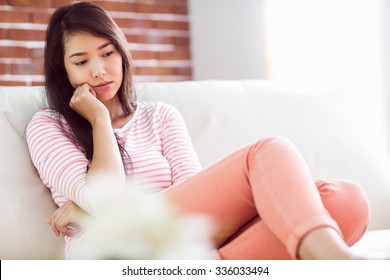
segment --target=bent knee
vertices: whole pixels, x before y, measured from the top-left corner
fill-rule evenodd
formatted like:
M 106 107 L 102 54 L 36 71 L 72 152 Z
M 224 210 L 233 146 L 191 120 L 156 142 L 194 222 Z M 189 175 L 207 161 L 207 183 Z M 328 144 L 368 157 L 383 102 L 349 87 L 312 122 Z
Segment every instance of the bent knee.
M 317 180 L 316 183 L 325 207 L 333 218 L 338 224 L 343 234 L 345 242 L 349 245 L 352 245 L 360 239 L 364 233 L 368 225 L 370 218 L 370 208 L 368 199 L 365 192 L 361 186 L 355 182 L 346 180 L 335 180 L 331 181 L 321 180 Z
M 252 149 L 259 151 L 281 151 L 284 153 L 287 151 L 297 150 L 297 149 L 294 143 L 289 139 L 282 136 L 271 136 L 273 137 L 269 137 L 263 138 L 259 140 L 252 145 Z
M 267 145 L 294 145 L 291 140 L 285 137 L 281 136 L 269 136 L 271 137 L 267 137 L 263 138 L 256 142 L 256 144 Z

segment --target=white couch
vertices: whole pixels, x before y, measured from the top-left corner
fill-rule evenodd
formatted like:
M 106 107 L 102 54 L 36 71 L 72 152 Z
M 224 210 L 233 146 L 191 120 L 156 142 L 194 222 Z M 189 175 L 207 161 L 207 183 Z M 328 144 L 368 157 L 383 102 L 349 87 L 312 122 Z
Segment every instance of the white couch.
M 372 208 L 372 216 L 369 230 L 360 242 L 353 247 L 356 251 L 368 253 L 390 255 L 390 160 L 383 142 L 383 131 L 378 130 L 375 118 L 361 117 L 362 107 L 359 107 L 354 96 L 341 91 L 324 91 L 320 89 L 309 95 L 307 90 L 298 90 L 267 81 L 255 80 L 243 80 L 239 81 L 209 81 L 162 83 L 137 83 L 136 88 L 138 100 L 159 100 L 174 105 L 183 115 L 201 162 L 205 166 L 237 148 L 263 137 L 277 135 L 288 137 L 297 145 L 306 159 L 314 177 L 351 179 L 361 183 L 367 192 Z M 0 121 L 1 149 L 0 173 L 0 259 L 52 259 L 63 258 L 63 239 L 55 236 L 45 221 L 55 208 L 48 189 L 43 186 L 30 160 L 24 134 L 26 124 L 38 109 L 45 106 L 42 87 L 0 87 L 0 102 L 1 114 Z

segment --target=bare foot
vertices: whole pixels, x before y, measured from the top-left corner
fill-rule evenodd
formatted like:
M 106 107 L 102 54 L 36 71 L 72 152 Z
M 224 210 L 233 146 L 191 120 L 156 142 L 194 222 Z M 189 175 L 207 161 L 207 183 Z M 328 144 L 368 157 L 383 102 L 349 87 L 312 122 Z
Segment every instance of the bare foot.
M 324 227 L 315 230 L 309 233 L 302 241 L 298 251 L 298 258 L 306 260 L 349 260 L 368 259 L 358 255 L 351 251 L 347 244 L 343 240 L 336 230 L 332 228 L 328 227 Z

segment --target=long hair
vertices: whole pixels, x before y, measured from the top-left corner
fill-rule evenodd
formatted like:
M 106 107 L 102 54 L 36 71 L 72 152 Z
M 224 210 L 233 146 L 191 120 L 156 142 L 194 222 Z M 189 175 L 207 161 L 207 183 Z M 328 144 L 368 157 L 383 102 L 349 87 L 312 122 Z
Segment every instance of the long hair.
M 123 78 L 122 83 L 117 94 L 123 110 L 126 115 L 133 114 L 135 107 L 135 95 L 133 85 L 131 61 L 126 40 L 121 30 L 106 11 L 93 3 L 87 2 L 78 2 L 57 9 L 52 16 L 47 29 L 44 56 L 45 88 L 49 106 L 63 116 L 71 128 L 72 132 L 69 136 L 79 145 L 85 150 L 86 157 L 91 161 L 93 153 L 93 147 L 92 128 L 89 122 L 71 109 L 69 103 L 73 95 L 74 89 L 70 83 L 67 75 L 64 63 L 64 44 L 67 36 L 80 32 L 85 32 L 97 37 L 105 38 L 111 41 L 121 55 L 122 59 L 122 64 Z M 119 145 L 123 157 L 123 148 Z M 63 133 L 67 133 L 65 129 Z

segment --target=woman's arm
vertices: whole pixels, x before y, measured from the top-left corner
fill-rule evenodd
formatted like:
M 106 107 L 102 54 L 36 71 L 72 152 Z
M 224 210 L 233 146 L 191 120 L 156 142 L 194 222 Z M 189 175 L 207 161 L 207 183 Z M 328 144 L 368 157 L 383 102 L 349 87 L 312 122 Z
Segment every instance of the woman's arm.
M 163 119 L 162 130 L 162 140 L 163 154 L 170 164 L 172 172 L 172 183 L 175 184 L 186 179 L 201 170 L 201 166 L 197 155 L 192 144 L 186 125 L 179 111 L 175 108 L 169 105 L 164 105 L 162 108 L 160 113 Z
M 93 213 L 93 207 L 91 201 L 91 196 L 87 187 L 86 177 L 89 161 L 86 157 L 83 151 L 63 130 L 70 131 L 70 127 L 62 116 L 52 110 L 45 109 L 37 112 L 28 124 L 26 131 L 26 137 L 31 159 L 44 185 L 50 189 L 54 202 L 60 207 L 68 200 L 72 200 L 89 213 Z
M 44 184 L 51 190 L 54 202 L 60 207 L 51 216 L 48 221 L 56 235 L 62 233 L 68 236 L 72 234 L 72 227 L 78 228 L 84 224 L 88 217 L 95 212 L 90 192 L 92 185 L 103 176 L 110 184 L 106 187 L 114 187 L 125 182 L 125 175 L 122 161 L 111 123 L 107 108 L 96 98 L 88 85 L 83 85 L 76 89 L 70 104 L 71 108 L 88 120 L 92 127 L 94 148 L 92 162 L 88 161 L 84 154 L 76 144 L 64 134 L 62 125 L 58 123 L 58 119 L 52 111 L 40 112 L 31 120 L 27 128 L 27 140 L 32 160 Z
M 63 130 L 70 131 L 70 127 L 62 116 L 51 110 L 42 110 L 35 115 L 27 126 L 26 136 L 31 158 L 43 182 L 51 191 L 53 199 L 60 208 L 66 201 L 71 200 L 88 213 L 94 215 L 95 211 L 91 194 L 92 179 L 100 174 L 110 174 L 110 181 L 120 184 L 124 181 L 124 170 L 120 154 L 111 125 L 107 108 L 89 92 L 76 91 L 71 106 L 85 118 L 89 120 L 93 128 L 94 154 L 91 163 L 86 157 L 82 148 L 75 143 Z M 112 183 L 106 187 L 115 187 L 116 183 Z
M 91 87 L 87 84 L 83 84 L 76 89 L 70 103 L 70 107 L 87 120 L 88 120 L 92 127 L 93 139 L 93 155 L 91 163 L 87 173 L 87 183 L 93 183 L 97 182 L 103 178 L 112 185 L 125 184 L 125 173 L 122 160 L 116 139 L 111 125 L 111 121 L 108 109 L 96 97 L 96 95 Z

